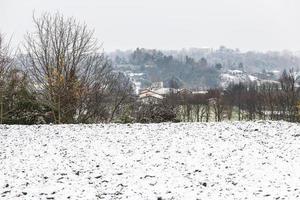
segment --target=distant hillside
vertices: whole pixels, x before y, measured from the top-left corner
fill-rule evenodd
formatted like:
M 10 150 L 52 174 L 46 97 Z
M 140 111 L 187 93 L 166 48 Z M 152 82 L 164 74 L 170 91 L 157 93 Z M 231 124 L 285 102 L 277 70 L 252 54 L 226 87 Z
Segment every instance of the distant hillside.
M 217 64 L 221 64 L 223 68 L 228 69 L 236 69 L 242 66 L 245 71 L 253 73 L 262 72 L 263 70 L 270 71 L 277 70 L 282 71 L 286 69 L 294 68 L 296 70 L 300 70 L 300 54 L 296 52 L 295 53 L 286 51 L 280 52 L 265 52 L 267 53 L 251 51 L 247 52 L 241 52 L 237 49 L 229 49 L 225 47 L 220 47 L 219 49 L 215 50 L 207 48 L 202 48 L 198 49 L 196 48 L 192 48 L 187 50 L 175 51 L 168 51 L 164 52 L 168 55 L 172 55 L 176 58 L 181 59 L 188 56 L 196 60 L 200 60 L 201 58 L 205 58 L 208 62 L 208 63 L 213 65 Z
M 144 75 L 139 77 L 139 81 L 143 87 L 148 85 L 153 82 L 162 81 L 166 83 L 173 83 L 176 79 L 176 84 L 188 88 L 210 88 L 224 85 L 222 84 L 222 79 L 228 70 L 240 70 L 250 75 L 253 74 L 259 74 L 263 76 L 272 71 L 280 72 L 284 70 L 292 68 L 299 72 L 300 67 L 300 58 L 289 52 L 269 52 L 265 53 L 255 52 L 249 52 L 243 53 L 238 50 L 229 49 L 225 47 L 220 47 L 217 51 L 209 48 L 183 50 L 179 51 L 165 51 L 142 49 L 137 49 L 134 51 L 117 51 L 110 54 L 109 55 L 117 69 L 129 73 L 138 73 Z M 275 76 L 269 78 L 273 79 Z

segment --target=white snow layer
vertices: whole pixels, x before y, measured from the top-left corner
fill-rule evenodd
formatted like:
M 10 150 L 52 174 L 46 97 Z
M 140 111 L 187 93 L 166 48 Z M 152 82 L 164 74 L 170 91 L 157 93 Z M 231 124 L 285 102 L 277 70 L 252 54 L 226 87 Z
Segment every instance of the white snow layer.
M 257 121 L 259 122 L 245 122 L 154 124 L 143 125 L 139 124 L 127 125 L 110 124 L 84 125 L 0 126 L 0 199 L 131 199 L 135 200 L 148 199 L 184 199 L 188 200 L 199 199 L 207 200 L 242 199 L 300 199 L 300 125 L 284 122 Z

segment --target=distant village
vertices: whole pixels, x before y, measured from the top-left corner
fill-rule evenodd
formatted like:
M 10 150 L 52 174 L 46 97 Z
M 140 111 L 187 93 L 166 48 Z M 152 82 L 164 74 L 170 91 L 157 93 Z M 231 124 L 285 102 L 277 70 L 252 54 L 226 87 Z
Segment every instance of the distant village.
M 154 102 L 158 102 L 164 99 L 167 95 L 174 94 L 184 95 L 203 94 L 207 94 L 209 89 L 200 89 L 200 90 L 184 88 L 171 88 L 165 85 L 163 81 L 157 82 L 153 82 L 150 87 L 145 88 L 141 88 L 141 82 L 137 81 L 139 77 L 143 75 L 142 73 L 129 73 L 130 77 L 132 77 L 133 84 L 134 82 L 136 95 L 138 95 L 140 101 L 145 103 Z M 228 70 L 219 76 L 221 81 L 220 86 L 221 88 L 225 89 L 231 84 L 235 84 L 244 83 L 246 84 L 253 83 L 258 86 L 266 83 L 273 84 L 280 86 L 280 82 L 275 79 L 279 79 L 281 71 L 276 71 L 260 73 L 249 74 L 243 71 L 239 70 Z M 294 87 L 299 87 L 298 82 Z
M 164 86 L 163 82 L 155 82 L 153 83 L 152 83 L 151 87 L 144 89 L 140 89 L 138 93 L 139 98 L 141 102 L 146 103 L 153 102 L 157 103 L 162 100 L 168 95 L 173 94 L 180 94 L 184 95 L 189 94 L 206 94 L 209 92 L 206 90 L 193 91 L 185 88 L 181 89 L 179 89 L 164 87 Z

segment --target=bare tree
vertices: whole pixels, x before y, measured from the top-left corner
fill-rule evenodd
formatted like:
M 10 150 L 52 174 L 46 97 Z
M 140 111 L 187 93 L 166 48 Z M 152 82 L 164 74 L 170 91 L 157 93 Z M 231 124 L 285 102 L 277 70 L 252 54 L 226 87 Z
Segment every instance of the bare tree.
M 26 51 L 26 64 L 37 90 L 40 91 L 42 102 L 51 108 L 54 119 L 56 123 L 66 122 L 65 123 L 71 122 L 81 118 L 80 114 L 86 115 L 87 105 L 86 99 L 90 97 L 90 93 L 103 88 L 105 86 L 99 85 L 99 77 L 107 73 L 106 68 L 110 67 L 103 54 L 99 53 L 99 47 L 96 40 L 93 36 L 93 31 L 89 30 L 85 24 L 78 23 L 74 18 L 66 18 L 59 13 L 52 15 L 45 13 L 41 17 L 37 18 L 33 16 L 35 31 L 27 34 L 25 47 Z
M 298 92 L 295 86 L 296 86 L 296 78 L 293 69 L 292 69 L 288 72 L 285 70 L 282 74 L 279 80 L 280 82 L 282 93 L 282 100 L 285 107 L 285 111 L 283 112 L 287 112 L 288 118 L 287 120 L 292 121 L 296 121 L 297 113 L 298 115 L 297 101 L 299 94 L 298 96 Z
M 278 104 L 279 92 L 279 87 L 277 84 L 271 83 L 266 83 L 261 86 L 261 92 L 263 97 L 262 100 L 264 102 L 266 109 L 264 110 L 268 110 L 270 112 L 269 116 L 271 120 L 274 120 L 276 114 L 278 117 L 278 112 L 279 106 L 276 104 Z
M 113 78 L 112 67 L 111 62 L 104 57 L 96 58 L 99 67 L 95 70 L 92 76 L 88 78 L 83 81 L 81 88 L 78 92 L 78 99 L 79 97 L 76 116 L 76 121 L 85 123 L 90 122 L 94 122 L 105 121 L 109 118 L 108 104 L 110 103 L 108 98 L 110 95 L 109 88 L 113 82 Z
M 129 103 L 130 100 L 132 100 L 133 92 L 133 85 L 130 79 L 122 73 L 118 72 L 120 73 L 115 73 L 113 77 L 112 78 L 113 81 L 110 88 L 111 96 L 110 94 L 111 104 L 111 110 L 109 120 L 110 123 L 113 120 L 115 115 L 117 111 L 121 109 L 122 105 L 126 103 Z
M 227 102 L 230 104 L 233 104 L 233 106 L 236 106 L 238 110 L 238 120 L 241 120 L 242 116 L 242 97 L 246 90 L 246 86 L 242 83 L 237 83 L 239 84 L 233 84 L 229 85 L 229 86 L 226 91 Z
M 242 107 L 243 109 L 246 113 L 249 120 L 255 120 L 256 116 L 258 100 L 258 94 L 256 85 L 252 84 L 248 84 L 250 85 L 247 85 L 247 90 L 243 92 L 241 99 L 242 103 Z
M 212 105 L 212 109 L 214 113 L 215 119 L 215 121 L 219 121 L 218 122 L 222 121 L 225 108 L 224 99 L 221 89 L 212 89 L 208 91 L 208 95 L 210 96 L 210 100 Z
M 3 122 L 4 108 L 4 93 L 6 82 L 6 80 L 5 80 L 10 67 L 12 63 L 12 59 L 10 55 L 10 48 L 9 43 L 5 43 L 3 34 L 0 33 L 0 124 L 4 123 Z

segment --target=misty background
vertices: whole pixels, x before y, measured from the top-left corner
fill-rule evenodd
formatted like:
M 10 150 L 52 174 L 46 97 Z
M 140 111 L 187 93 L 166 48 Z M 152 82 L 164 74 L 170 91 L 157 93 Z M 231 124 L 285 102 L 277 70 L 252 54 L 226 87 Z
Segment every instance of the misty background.
M 95 35 L 103 45 L 105 51 L 132 49 L 139 47 L 161 49 L 178 49 L 194 47 L 204 47 L 217 48 L 222 45 L 233 49 L 238 48 L 242 51 L 254 50 L 259 51 L 280 51 L 285 50 L 298 51 L 300 42 L 300 28 L 299 24 L 300 14 L 300 1 L 296 0 L 189 0 L 182 1 L 166 0 L 125 0 L 63 0 L 28 0 L 24 1 L 18 0 L 0 0 L 0 30 L 12 38 L 12 45 L 16 46 L 22 41 L 25 33 L 32 30 L 32 16 L 34 11 L 37 15 L 43 12 L 60 12 L 67 16 L 73 16 L 78 20 L 87 24 L 91 28 L 95 30 Z

